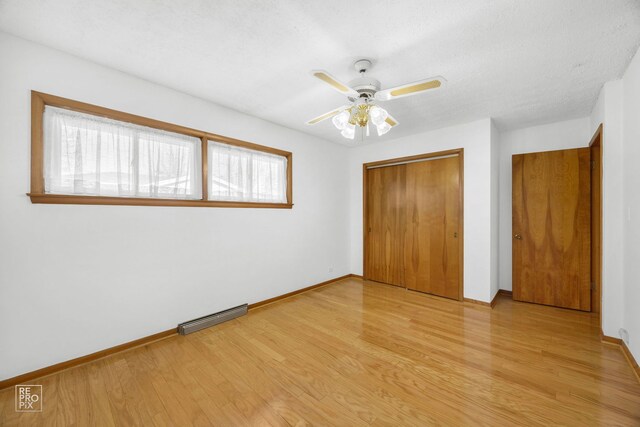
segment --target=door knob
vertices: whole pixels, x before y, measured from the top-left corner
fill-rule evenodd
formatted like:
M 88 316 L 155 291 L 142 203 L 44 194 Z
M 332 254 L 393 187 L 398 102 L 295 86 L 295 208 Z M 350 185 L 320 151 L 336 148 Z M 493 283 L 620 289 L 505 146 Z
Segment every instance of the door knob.
M 519 234 L 515 234 L 514 237 L 514 239 L 521 240 L 522 240 L 522 236 Z

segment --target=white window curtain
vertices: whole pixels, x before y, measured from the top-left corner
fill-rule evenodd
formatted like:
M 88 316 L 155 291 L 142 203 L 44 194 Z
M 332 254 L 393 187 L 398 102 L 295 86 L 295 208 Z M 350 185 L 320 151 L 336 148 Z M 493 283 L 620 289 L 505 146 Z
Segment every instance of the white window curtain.
M 201 199 L 201 141 L 197 138 L 54 107 L 46 106 L 44 114 L 44 155 L 45 193 L 103 196 L 190 199 Z
M 273 203 L 287 203 L 287 157 L 221 143 L 209 140 L 208 147 L 208 167 L 209 181 L 208 196 L 210 200 Z

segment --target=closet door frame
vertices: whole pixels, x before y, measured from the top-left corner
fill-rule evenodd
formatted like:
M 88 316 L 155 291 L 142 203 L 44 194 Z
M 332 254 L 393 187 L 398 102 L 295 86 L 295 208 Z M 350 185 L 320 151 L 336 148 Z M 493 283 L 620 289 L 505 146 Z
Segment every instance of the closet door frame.
M 363 164 L 363 235 L 363 278 L 367 280 L 366 274 L 367 270 L 368 230 L 368 215 L 367 192 L 368 184 L 367 179 L 369 169 L 373 167 L 390 166 L 396 164 L 402 164 L 419 161 L 427 161 L 434 158 L 448 156 L 457 155 L 459 163 L 459 180 L 460 184 L 459 189 L 459 222 L 460 226 L 459 247 L 459 301 L 464 301 L 464 200 L 464 148 L 454 149 L 417 155 L 377 161 Z

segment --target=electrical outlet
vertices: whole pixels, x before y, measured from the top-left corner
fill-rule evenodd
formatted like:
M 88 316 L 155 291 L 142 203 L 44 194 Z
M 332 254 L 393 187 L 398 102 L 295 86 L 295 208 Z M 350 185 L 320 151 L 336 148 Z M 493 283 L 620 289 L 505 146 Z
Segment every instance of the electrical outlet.
M 334 271 L 333 267 L 329 267 L 328 270 L 329 273 L 333 273 L 333 269 Z

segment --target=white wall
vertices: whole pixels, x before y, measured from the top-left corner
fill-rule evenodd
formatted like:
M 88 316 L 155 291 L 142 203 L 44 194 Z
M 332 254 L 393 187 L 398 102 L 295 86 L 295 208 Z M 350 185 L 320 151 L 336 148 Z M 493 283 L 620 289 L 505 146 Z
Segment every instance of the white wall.
M 640 54 L 636 53 L 622 79 L 605 83 L 591 114 L 591 129 L 595 130 L 599 124 L 603 123 L 603 268 L 603 331 L 605 335 L 624 338 L 620 333 L 621 328 L 627 329 L 628 335 L 627 345 L 636 359 L 640 361 L 640 283 L 640 258 L 637 246 L 640 236 L 640 192 L 637 187 L 640 182 L 640 119 Z
M 589 117 L 564 121 L 533 127 L 504 132 L 500 136 L 500 182 L 499 189 L 500 207 L 499 216 L 500 220 L 499 243 L 500 289 L 512 290 L 512 155 L 518 154 L 584 147 L 588 146 L 592 136 Z
M 348 250 L 347 149 L 198 99 L 56 51 L 0 33 L 0 250 L 0 360 L 0 380 L 175 327 L 180 322 L 241 304 L 259 301 L 349 273 Z M 291 210 L 47 205 L 34 205 L 28 200 L 30 161 L 30 90 L 40 91 L 287 150 L 293 152 L 293 186 L 295 207 Z
M 356 274 L 362 274 L 363 265 L 362 206 L 362 164 L 374 161 L 459 148 L 464 148 L 464 297 L 489 302 L 491 298 L 491 206 L 488 202 L 491 198 L 491 119 L 484 119 L 470 123 L 437 130 L 382 143 L 369 144 L 352 149 L 349 153 L 350 217 L 351 263 L 351 271 Z
M 629 336 L 628 345 L 636 360 L 640 362 L 640 251 L 638 247 L 640 240 L 640 106 L 640 54 L 636 54 L 622 79 L 623 91 L 623 195 L 624 199 L 623 220 L 623 251 L 624 255 L 623 292 L 624 309 L 623 326 L 628 332 Z
M 595 132 L 601 122 L 603 126 L 602 158 L 603 166 L 603 226 L 602 301 L 602 328 L 605 335 L 619 338 L 619 329 L 623 327 L 624 307 L 624 262 L 623 241 L 624 237 L 623 218 L 624 197 L 623 192 L 623 161 L 624 157 L 622 139 L 622 80 L 605 83 L 591 115 L 590 120 L 591 133 Z

